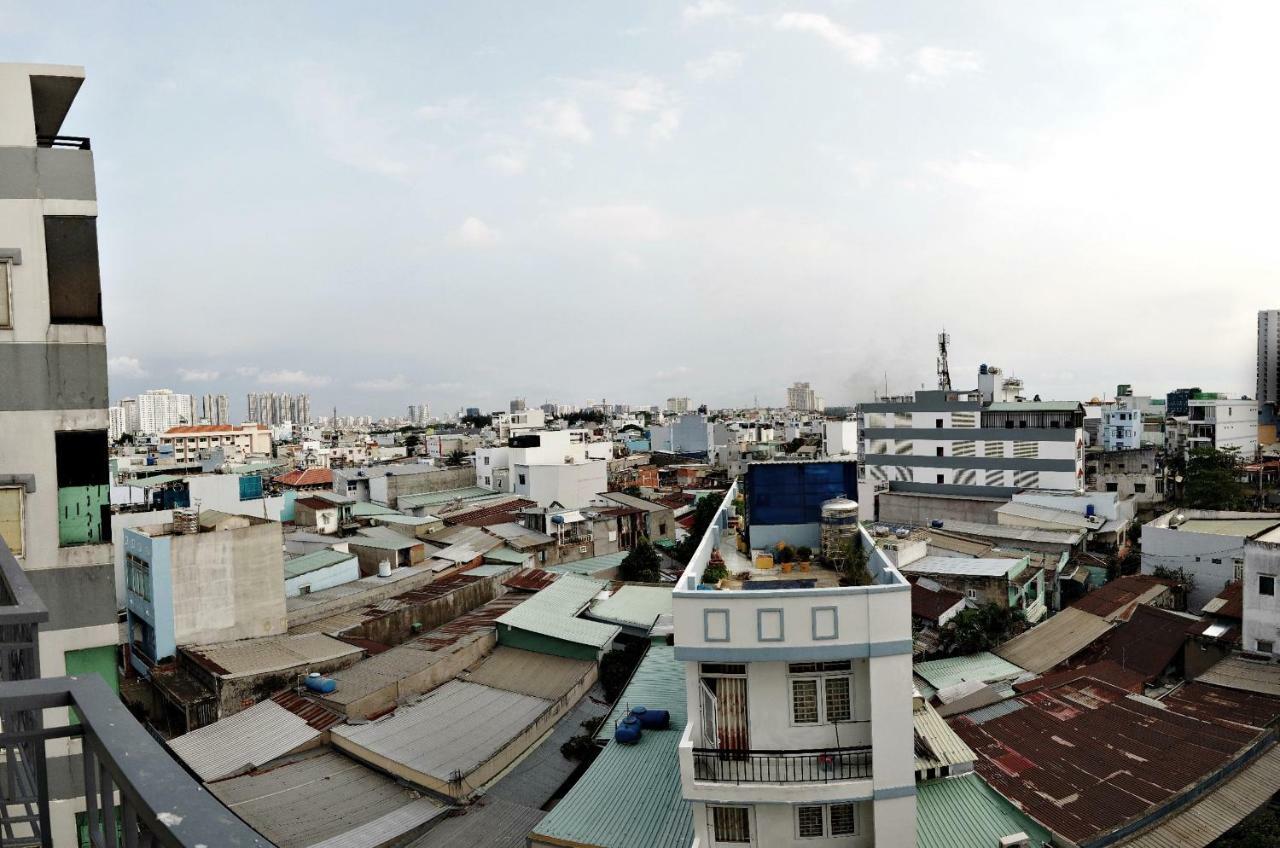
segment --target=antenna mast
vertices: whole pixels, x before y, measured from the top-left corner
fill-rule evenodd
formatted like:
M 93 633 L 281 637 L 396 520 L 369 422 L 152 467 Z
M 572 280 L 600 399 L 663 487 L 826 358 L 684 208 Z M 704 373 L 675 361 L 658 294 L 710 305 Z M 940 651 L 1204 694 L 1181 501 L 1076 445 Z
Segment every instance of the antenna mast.
M 952 387 L 949 370 L 948 357 L 949 334 L 944 331 L 938 335 L 938 353 L 937 364 L 938 386 L 940 390 L 949 391 Z

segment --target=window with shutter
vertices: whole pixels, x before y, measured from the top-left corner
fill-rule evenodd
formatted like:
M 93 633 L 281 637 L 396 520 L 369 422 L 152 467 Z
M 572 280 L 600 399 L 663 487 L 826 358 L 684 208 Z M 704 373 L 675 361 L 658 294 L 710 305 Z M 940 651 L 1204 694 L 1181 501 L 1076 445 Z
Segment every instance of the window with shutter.
M 23 487 L 0 487 L 0 534 L 15 557 L 23 556 L 24 529 L 23 524 L 23 511 L 25 491 Z

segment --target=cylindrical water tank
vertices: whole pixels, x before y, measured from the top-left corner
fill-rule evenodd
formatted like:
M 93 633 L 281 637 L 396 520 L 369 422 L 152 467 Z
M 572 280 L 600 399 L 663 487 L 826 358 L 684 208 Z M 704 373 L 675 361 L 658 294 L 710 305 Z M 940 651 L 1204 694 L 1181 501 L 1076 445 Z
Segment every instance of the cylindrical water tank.
M 392 567 L 389 560 L 383 559 L 385 560 L 380 561 L 378 568 L 378 573 L 380 577 L 386 578 L 391 576 L 392 571 Z

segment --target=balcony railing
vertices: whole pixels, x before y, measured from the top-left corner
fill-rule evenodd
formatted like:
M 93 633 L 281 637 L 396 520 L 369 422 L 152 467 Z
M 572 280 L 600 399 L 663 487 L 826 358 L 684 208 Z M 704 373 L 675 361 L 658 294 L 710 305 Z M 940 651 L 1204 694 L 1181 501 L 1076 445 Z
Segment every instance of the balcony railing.
M 65 148 L 85 150 L 91 150 L 91 138 L 85 137 L 53 135 L 55 136 L 37 136 L 37 146 L 45 148 Z
M 39 679 L 37 629 L 49 614 L 5 543 L 0 538 L 0 745 L 5 767 L 0 786 L 0 845 L 54 847 L 47 740 L 65 738 L 81 738 L 83 783 L 75 789 L 86 799 L 84 820 L 93 848 L 152 846 L 191 848 L 200 845 L 271 847 L 271 843 L 245 824 L 198 784 L 133 717 L 99 675 Z M 78 723 L 45 729 L 43 710 L 73 707 Z
M 821 749 L 791 750 L 729 750 L 713 748 L 693 748 L 694 776 L 696 780 L 739 784 L 756 783 L 827 783 L 870 778 L 872 774 L 872 755 L 870 745 Z

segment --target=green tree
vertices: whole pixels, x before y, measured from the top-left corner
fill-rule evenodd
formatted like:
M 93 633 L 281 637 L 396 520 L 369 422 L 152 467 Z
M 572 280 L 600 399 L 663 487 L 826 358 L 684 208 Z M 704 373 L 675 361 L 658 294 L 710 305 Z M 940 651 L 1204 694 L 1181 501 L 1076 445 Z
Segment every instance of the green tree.
M 455 449 L 446 457 L 445 462 L 447 466 L 456 467 L 463 465 L 467 456 L 465 452 L 459 448 Z
M 796 557 L 796 551 L 789 545 L 783 544 L 777 549 L 776 558 L 779 563 L 791 563 L 795 561 Z
M 955 616 L 941 632 L 939 642 L 941 651 L 948 655 L 964 655 L 990 650 L 1010 638 L 1025 622 L 1024 613 L 1019 609 L 1003 607 L 993 602 L 974 608 L 964 610 Z
M 1209 448 L 1197 448 L 1190 451 L 1187 458 L 1184 482 L 1184 499 L 1187 505 L 1194 508 L 1216 510 L 1229 510 L 1246 508 L 1250 502 L 1248 488 L 1240 481 L 1242 463 L 1236 448 L 1219 449 Z
M 677 545 L 673 555 L 681 564 L 687 564 L 691 560 L 707 530 L 713 522 L 719 510 L 719 501 L 714 495 L 706 495 L 696 502 L 694 514 L 694 519 L 688 535 Z
M 474 416 L 468 415 L 460 418 L 460 422 L 463 426 L 478 429 L 490 426 L 492 423 L 492 416 L 488 415 L 476 415 Z
M 869 585 L 874 581 L 869 568 L 867 549 L 863 546 L 860 535 L 844 540 L 832 564 L 844 574 L 843 582 L 849 585 L 862 586 Z
M 803 545 L 796 548 L 796 556 L 799 561 L 804 562 L 810 561 L 812 557 L 812 550 L 809 546 Z
M 403 442 L 404 446 L 409 453 L 413 453 L 421 441 L 420 436 L 416 433 L 411 433 L 406 435 Z
M 619 697 L 644 654 L 647 644 L 640 641 L 631 641 L 624 648 L 611 650 L 602 657 L 600 664 L 599 680 L 607 701 L 612 703 Z
M 618 574 L 622 580 L 632 582 L 659 582 L 661 578 L 659 557 L 647 538 L 641 538 L 620 564 Z

